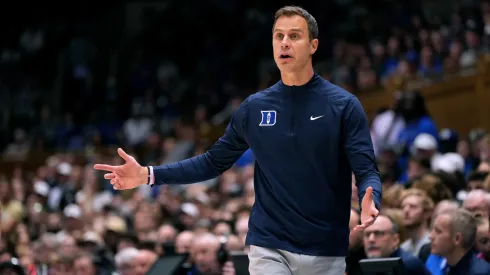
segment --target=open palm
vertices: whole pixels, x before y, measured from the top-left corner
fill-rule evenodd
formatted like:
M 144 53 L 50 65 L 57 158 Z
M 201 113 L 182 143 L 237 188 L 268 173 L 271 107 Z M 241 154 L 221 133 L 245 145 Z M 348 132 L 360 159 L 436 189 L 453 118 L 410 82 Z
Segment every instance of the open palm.
M 372 187 L 368 187 L 361 203 L 361 224 L 355 227 L 354 230 L 355 231 L 363 230 L 373 224 L 377 217 L 379 213 L 379 212 L 375 205 L 373 200 L 372 195 L 373 190 Z
M 126 153 L 120 148 L 117 151 L 119 156 L 125 160 L 125 164 L 116 166 L 114 166 L 103 164 L 95 164 L 93 169 L 106 171 L 110 173 L 104 174 L 104 178 L 110 180 L 110 182 L 113 186 L 113 188 L 117 190 L 132 189 L 140 185 L 145 184 L 144 179 L 144 174 L 142 177 L 142 168 L 140 164 L 131 156 Z

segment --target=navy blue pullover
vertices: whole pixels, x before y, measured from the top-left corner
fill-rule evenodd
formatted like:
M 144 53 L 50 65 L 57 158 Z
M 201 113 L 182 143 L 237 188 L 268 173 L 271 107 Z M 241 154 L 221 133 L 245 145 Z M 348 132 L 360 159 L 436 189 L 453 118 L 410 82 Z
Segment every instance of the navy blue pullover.
M 309 82 L 301 86 L 287 86 L 281 81 L 267 89 L 249 96 L 240 106 L 233 116 L 223 136 L 204 154 L 172 164 L 153 167 L 155 184 L 184 184 L 204 181 L 218 176 L 231 167 L 249 146 L 255 157 L 254 187 L 256 200 L 251 213 L 246 244 L 284 250 L 295 253 L 318 256 L 346 256 L 348 249 L 352 182 L 351 172 L 355 174 L 360 200 L 369 186 L 373 187 L 373 199 L 378 209 L 381 197 L 381 184 L 373 150 L 367 118 L 358 99 L 350 93 L 315 74 Z

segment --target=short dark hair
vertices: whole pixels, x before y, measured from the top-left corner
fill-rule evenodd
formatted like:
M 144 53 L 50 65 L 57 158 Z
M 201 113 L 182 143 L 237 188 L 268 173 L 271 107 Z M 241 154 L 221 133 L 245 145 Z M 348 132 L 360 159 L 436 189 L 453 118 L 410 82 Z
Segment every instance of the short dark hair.
M 423 168 L 427 170 L 430 170 L 431 168 L 431 161 L 429 159 L 417 156 L 411 156 L 409 160 L 410 162 L 414 162 L 418 164 Z
M 290 17 L 296 15 L 303 17 L 306 21 L 308 26 L 309 36 L 310 40 L 317 39 L 318 37 L 319 30 L 318 29 L 318 25 L 316 19 L 308 12 L 304 9 L 300 7 L 296 6 L 285 6 L 276 11 L 275 16 L 274 25 L 275 27 L 276 22 L 280 17 L 285 16 Z
M 489 174 L 488 172 L 473 171 L 468 177 L 467 181 L 469 182 L 472 181 L 484 181 Z

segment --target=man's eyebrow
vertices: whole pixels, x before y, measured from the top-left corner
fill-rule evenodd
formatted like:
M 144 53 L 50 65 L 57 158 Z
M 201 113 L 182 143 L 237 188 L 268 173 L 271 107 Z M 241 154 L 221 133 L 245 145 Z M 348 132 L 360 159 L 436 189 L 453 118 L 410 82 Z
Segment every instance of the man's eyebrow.
M 302 32 L 304 31 L 300 28 L 292 28 L 290 29 L 289 30 L 289 31 L 298 32 Z M 283 30 L 279 28 L 275 28 L 274 31 L 275 32 L 283 32 Z

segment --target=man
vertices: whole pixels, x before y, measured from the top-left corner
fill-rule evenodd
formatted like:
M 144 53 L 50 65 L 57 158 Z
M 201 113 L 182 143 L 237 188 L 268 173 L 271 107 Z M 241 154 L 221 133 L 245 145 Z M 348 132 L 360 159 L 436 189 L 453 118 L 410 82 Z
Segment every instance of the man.
M 361 104 L 355 96 L 323 79 L 313 71 L 312 58 L 318 47 L 318 27 L 315 18 L 302 8 L 287 5 L 276 12 L 272 42 L 275 61 L 281 72 L 281 81 L 261 92 L 251 95 L 242 103 L 233 116 L 224 134 L 207 153 L 176 163 L 155 167 L 141 167 L 133 157 L 118 148 L 118 153 L 127 162 L 122 166 L 95 165 L 95 169 L 109 171 L 105 176 L 117 190 L 133 188 L 143 184 L 180 184 L 201 182 L 218 176 L 231 167 L 244 152 L 250 147 L 255 157 L 254 187 L 256 195 L 247 235 L 246 244 L 250 246 L 250 273 L 254 275 L 269 274 L 343 274 L 345 270 L 345 257 L 348 251 L 349 231 L 349 214 L 351 206 L 351 171 L 355 174 L 361 206 L 361 223 L 355 230 L 364 229 L 374 222 L 378 214 L 381 195 L 381 184 L 375 158 L 367 119 Z
M 131 248 L 127 248 L 123 249 L 115 255 L 115 261 L 117 272 L 121 275 L 130 275 L 135 273 L 135 261 L 138 256 L 139 252 L 136 248 L 130 247 Z
M 488 219 L 489 216 L 490 204 L 488 197 L 488 193 L 481 189 L 477 189 L 469 192 L 467 196 L 463 202 L 463 208 L 471 212 L 475 217 L 480 218 Z
M 194 233 L 191 231 L 183 231 L 177 235 L 175 242 L 175 249 L 176 253 L 180 254 L 189 253 L 193 238 L 194 238 Z
M 401 248 L 405 251 L 410 253 L 416 257 L 419 257 L 420 250 L 425 244 L 430 243 L 429 234 L 429 224 L 434 206 L 433 201 L 429 198 L 425 192 L 419 189 L 412 188 L 405 191 L 400 199 L 404 217 L 403 224 L 407 231 L 408 239 L 401 244 Z
M 426 265 L 434 265 L 435 267 L 438 263 L 440 264 L 443 258 L 435 255 L 431 255 L 431 246 L 430 242 L 421 247 L 418 256 Z M 452 200 L 441 200 L 435 207 L 433 211 L 431 221 L 434 221 L 438 215 L 444 212 L 452 210 L 456 210 L 460 208 L 458 201 Z M 428 261 L 429 257 L 431 263 L 429 264 Z M 429 233 L 429 241 L 430 239 L 430 231 Z
M 74 263 L 74 274 L 77 275 L 94 275 L 98 274 L 97 269 L 94 263 L 93 258 L 91 255 L 87 254 L 83 254 L 76 257 Z
M 390 218 L 388 216 L 380 215 L 373 224 L 368 229 L 364 230 L 363 243 L 367 258 L 380 258 L 401 257 L 408 274 L 418 274 L 422 275 L 426 274 L 430 274 L 421 261 L 409 253 L 400 248 L 400 239 L 398 225 Z
M 454 274 L 477 275 L 490 274 L 490 265 L 483 260 L 478 258 L 474 250 L 476 239 L 477 228 L 475 218 L 468 210 L 461 209 L 441 213 L 435 220 L 430 236 L 431 242 L 431 253 L 445 258 L 446 266 L 443 267 L 442 274 Z M 434 274 L 437 274 L 438 270 L 435 270 Z M 430 267 L 427 262 L 427 266 Z
M 489 226 L 490 224 L 488 219 L 483 219 L 479 218 L 481 219 L 477 219 L 476 250 L 479 252 L 478 257 L 490 263 L 490 228 Z
M 191 253 L 190 253 L 194 263 L 192 270 L 187 275 L 235 275 L 235 271 L 233 263 L 230 261 L 223 262 L 219 262 L 218 256 L 218 252 L 221 246 L 221 242 L 217 236 L 211 233 L 201 233 L 203 234 L 196 235 L 192 242 Z
M 135 275 L 145 275 L 151 268 L 158 258 L 158 254 L 153 251 L 145 249 L 140 249 L 134 260 L 133 273 Z

